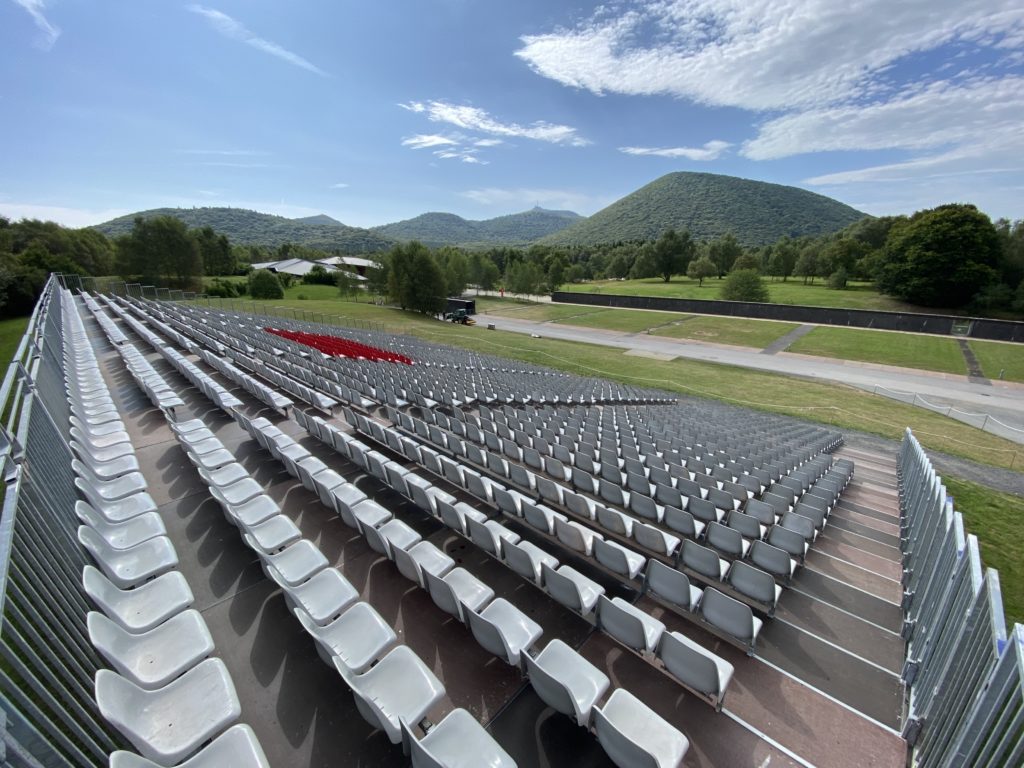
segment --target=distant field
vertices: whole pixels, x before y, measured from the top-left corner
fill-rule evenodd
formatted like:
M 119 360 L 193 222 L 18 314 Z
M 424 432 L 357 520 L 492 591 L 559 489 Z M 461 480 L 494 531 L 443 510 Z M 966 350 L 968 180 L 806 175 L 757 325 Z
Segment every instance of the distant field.
M 14 356 L 21 338 L 24 334 L 29 321 L 29 317 L 23 317 L 0 320 L 0 378 L 1 380 Z
M 657 329 L 653 334 L 667 337 L 758 348 L 762 349 L 791 331 L 797 328 L 800 324 L 738 318 L 706 316 L 695 316 L 690 319 L 668 326 Z
M 947 337 L 858 329 L 826 327 L 822 326 L 815 329 L 789 347 L 787 351 L 805 354 L 937 371 L 965 375 L 967 371 L 965 361 L 957 343 L 954 339 Z
M 1024 382 L 1024 344 L 1016 344 L 974 340 L 970 340 L 969 345 L 980 363 L 985 377 L 992 379 L 998 379 L 1002 371 L 1004 380 Z
M 832 290 L 821 284 L 804 285 L 801 279 L 792 279 L 785 282 L 766 279 L 772 303 L 897 311 L 915 311 L 915 307 L 877 293 L 872 283 L 851 282 L 846 290 Z M 619 281 L 613 280 L 564 285 L 562 290 L 571 292 L 718 300 L 722 281 L 713 278 L 705 280 L 702 287 L 697 282 L 683 277 L 676 277 L 667 284 L 659 278 Z

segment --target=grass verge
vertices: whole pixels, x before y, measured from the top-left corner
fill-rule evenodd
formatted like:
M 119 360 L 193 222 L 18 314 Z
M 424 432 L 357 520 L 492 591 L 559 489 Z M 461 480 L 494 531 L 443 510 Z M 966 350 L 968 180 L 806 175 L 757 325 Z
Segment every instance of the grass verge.
M 680 339 L 687 339 L 762 349 L 791 331 L 797 328 L 800 324 L 775 321 L 707 316 L 696 316 L 684 322 L 660 328 L 653 333 L 657 335 Z
M 999 571 L 1005 615 L 1008 626 L 1016 622 L 1024 622 L 1024 516 L 1021 512 L 1021 499 L 1013 495 L 998 492 L 977 484 L 944 476 L 943 481 L 949 493 L 953 496 L 956 509 L 962 513 L 967 530 L 978 537 L 984 564 Z
M 957 343 L 954 339 L 947 337 L 858 329 L 828 327 L 820 326 L 791 345 L 787 351 L 811 355 L 891 365 L 965 375 L 967 371 L 965 361 Z
M 1024 345 L 1018 344 L 987 341 L 970 340 L 968 343 L 978 360 L 986 377 L 992 379 L 999 379 L 1001 374 L 1003 379 L 1011 381 L 1024 382 Z

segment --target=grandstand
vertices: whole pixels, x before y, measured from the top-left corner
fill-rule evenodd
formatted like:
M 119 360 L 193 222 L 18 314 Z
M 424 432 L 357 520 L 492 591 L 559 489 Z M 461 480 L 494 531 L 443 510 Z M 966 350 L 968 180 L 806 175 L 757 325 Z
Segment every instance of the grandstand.
M 407 336 L 308 323 L 116 293 L 87 293 L 51 278 L 4 382 L 4 505 L 0 533 L 5 764 L 59 766 L 589 766 L 901 766 L 1020 765 L 1024 756 L 1024 632 L 1006 632 L 996 572 L 983 570 L 976 544 L 910 432 L 897 457 L 850 449 L 839 432 L 808 423 L 441 346 Z

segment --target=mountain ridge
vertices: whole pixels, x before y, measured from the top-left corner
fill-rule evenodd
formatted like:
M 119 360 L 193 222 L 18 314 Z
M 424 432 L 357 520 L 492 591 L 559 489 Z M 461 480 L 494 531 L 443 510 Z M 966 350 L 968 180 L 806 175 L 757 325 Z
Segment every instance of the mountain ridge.
M 491 245 L 526 245 L 568 226 L 584 217 L 571 211 L 545 209 L 535 205 L 531 210 L 480 220 L 466 219 L 455 214 L 444 212 L 428 212 L 413 218 L 372 228 L 372 230 L 395 240 L 417 240 L 429 246 L 486 244 Z

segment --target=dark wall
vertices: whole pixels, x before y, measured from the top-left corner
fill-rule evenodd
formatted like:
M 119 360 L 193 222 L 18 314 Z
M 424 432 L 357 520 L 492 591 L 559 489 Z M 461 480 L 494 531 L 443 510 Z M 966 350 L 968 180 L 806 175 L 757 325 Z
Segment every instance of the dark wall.
M 970 323 L 969 337 L 1007 341 L 1024 342 L 1024 323 L 1018 322 L 925 314 L 744 302 L 563 292 L 554 292 L 551 301 L 588 305 L 755 318 L 795 322 L 946 335 L 951 335 L 955 323 Z

